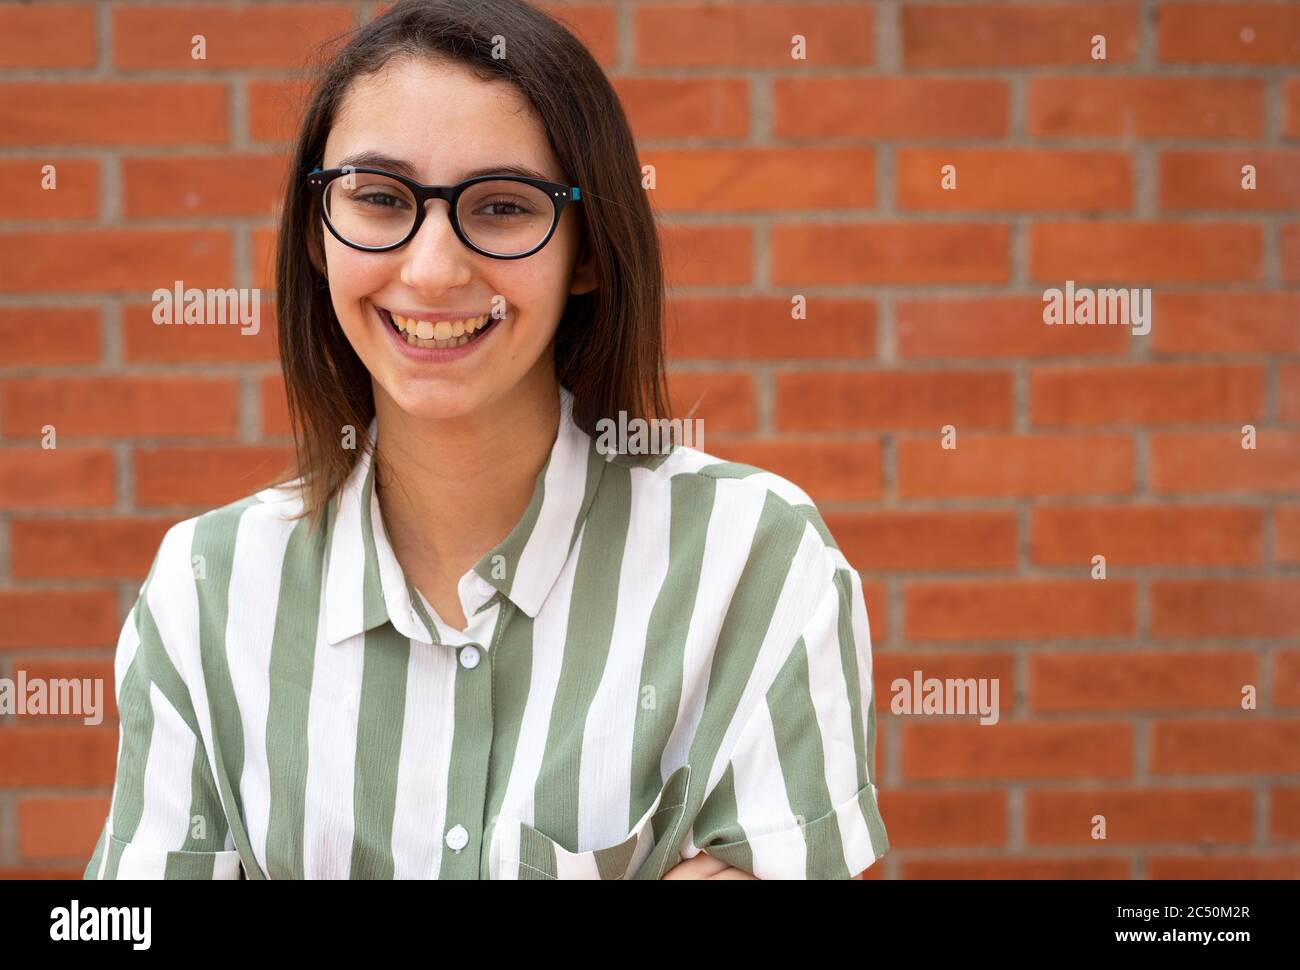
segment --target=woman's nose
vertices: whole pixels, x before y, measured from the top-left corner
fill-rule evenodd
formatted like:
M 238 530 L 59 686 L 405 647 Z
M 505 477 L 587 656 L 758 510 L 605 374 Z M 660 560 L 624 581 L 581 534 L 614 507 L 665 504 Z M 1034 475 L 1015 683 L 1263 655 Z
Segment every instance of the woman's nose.
M 401 274 L 402 281 L 414 289 L 437 291 L 465 281 L 469 275 L 472 253 L 460 240 L 450 222 L 448 205 L 445 201 L 433 199 L 426 202 L 426 216 L 417 233 L 400 251 L 404 256 Z

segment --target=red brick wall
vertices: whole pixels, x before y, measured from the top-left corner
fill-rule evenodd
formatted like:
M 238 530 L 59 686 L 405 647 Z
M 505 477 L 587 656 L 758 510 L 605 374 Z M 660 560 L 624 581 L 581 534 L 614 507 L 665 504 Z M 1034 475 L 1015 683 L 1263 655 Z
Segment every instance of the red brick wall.
M 674 400 L 682 411 L 701 395 L 707 450 L 782 472 L 812 493 L 866 584 L 876 651 L 882 804 L 894 849 L 870 876 L 1300 876 L 1300 6 L 1290 3 L 628 3 L 554 5 L 587 41 L 624 98 L 647 164 L 654 164 L 673 292 L 670 340 Z M 288 454 L 272 325 L 250 338 L 231 328 L 155 328 L 148 295 L 158 285 L 269 287 L 274 206 L 299 88 L 294 72 L 313 43 L 372 16 L 372 3 L 165 4 L 121 2 L 0 6 L 0 676 L 103 676 L 111 686 L 112 646 L 161 536 L 169 524 L 247 493 Z M 108 805 L 117 728 L 0 717 L 0 875 L 79 874 Z M 1153 331 L 1139 338 L 1122 327 L 1047 327 L 1041 320 L 1043 290 L 1066 281 L 1153 288 Z M 889 714 L 890 683 L 917 668 L 927 676 L 1000 678 L 1001 722 Z M 58 451 L 38 448 L 42 424 L 58 426 Z M 41 165 L 57 165 L 58 191 L 39 189 Z M 235 160 L 253 188 L 233 192 L 227 176 Z M 808 320 L 790 321 L 792 295 L 808 297 Z M 1242 685 L 1258 687 L 1258 710 L 1241 710 Z M 207 37 L 207 61 L 189 59 L 194 33 Z M 1108 839 L 1089 838 L 1093 815 L 1107 816 Z M 1258 188 L 1241 189 L 1241 165 L 1256 165 Z M 790 59 L 791 35 L 806 37 L 807 60 Z M 1090 578 L 1092 556 L 1107 556 L 1107 579 Z M 939 188 L 943 165 L 956 166 L 957 189 Z M 1106 37 L 1107 59 L 1090 57 L 1095 34 Z M 956 428 L 957 448 L 940 447 L 942 426 Z M 1240 447 L 1245 424 L 1257 428 L 1257 448 Z

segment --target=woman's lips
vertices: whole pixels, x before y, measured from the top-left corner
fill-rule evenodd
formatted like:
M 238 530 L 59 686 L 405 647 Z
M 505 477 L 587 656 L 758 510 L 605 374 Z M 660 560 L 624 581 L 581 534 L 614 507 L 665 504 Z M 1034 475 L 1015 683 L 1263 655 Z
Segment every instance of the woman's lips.
M 439 346 L 437 339 L 421 340 L 417 337 L 411 337 L 397 326 L 390 311 L 375 304 L 378 318 L 401 353 L 408 358 L 423 361 L 450 361 L 466 356 L 482 345 L 489 332 L 495 330 L 500 320 L 489 315 L 482 325 L 474 329 L 472 335 L 462 333 L 458 338 L 454 334 Z

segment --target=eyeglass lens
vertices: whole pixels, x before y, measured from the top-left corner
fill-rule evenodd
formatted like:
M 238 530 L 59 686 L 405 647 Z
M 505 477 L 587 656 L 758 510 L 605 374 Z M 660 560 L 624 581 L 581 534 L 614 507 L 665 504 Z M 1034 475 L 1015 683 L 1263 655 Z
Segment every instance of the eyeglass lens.
M 461 195 L 456 209 L 462 231 L 478 248 L 500 255 L 515 255 L 533 250 L 548 235 L 555 217 L 555 207 L 545 191 L 521 182 L 505 180 L 490 180 L 472 184 Z M 382 247 L 400 242 L 409 233 L 417 214 L 416 202 L 409 189 L 396 180 L 378 174 L 353 172 L 338 176 L 329 183 L 324 193 L 325 213 L 332 227 L 348 241 L 364 247 Z

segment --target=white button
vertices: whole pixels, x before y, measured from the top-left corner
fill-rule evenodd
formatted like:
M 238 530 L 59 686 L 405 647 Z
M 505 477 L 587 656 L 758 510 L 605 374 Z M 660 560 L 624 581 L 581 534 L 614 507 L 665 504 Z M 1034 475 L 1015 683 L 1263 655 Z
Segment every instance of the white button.
M 469 838 L 467 830 L 461 825 L 457 824 L 447 832 L 446 839 L 446 843 L 453 851 L 458 852 L 468 844 Z
M 476 577 L 476 588 L 479 593 L 484 596 L 489 596 L 495 591 L 493 586 L 481 577 Z
M 478 665 L 480 660 L 480 651 L 475 645 L 467 645 L 460 650 L 460 661 L 463 666 L 468 669 L 472 669 Z

